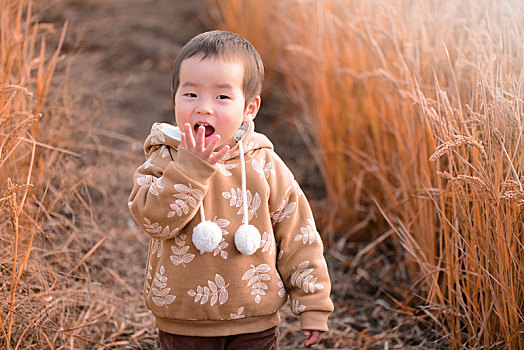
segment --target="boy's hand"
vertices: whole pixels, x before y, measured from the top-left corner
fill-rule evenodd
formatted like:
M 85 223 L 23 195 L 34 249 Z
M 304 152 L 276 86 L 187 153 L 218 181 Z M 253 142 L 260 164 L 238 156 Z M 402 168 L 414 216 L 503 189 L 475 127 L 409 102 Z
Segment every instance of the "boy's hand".
M 304 343 L 305 346 L 309 346 L 317 344 L 322 340 L 323 335 L 324 331 L 314 330 L 304 330 L 304 335 L 307 337 Z
M 228 152 L 230 146 L 226 145 L 216 152 L 213 152 L 215 147 L 220 140 L 220 135 L 213 135 L 208 142 L 206 146 L 205 141 L 205 127 L 201 125 L 198 129 L 196 140 L 193 136 L 193 131 L 190 124 L 186 123 L 184 126 L 184 130 L 181 137 L 181 147 L 198 156 L 208 162 L 209 164 L 214 165 Z

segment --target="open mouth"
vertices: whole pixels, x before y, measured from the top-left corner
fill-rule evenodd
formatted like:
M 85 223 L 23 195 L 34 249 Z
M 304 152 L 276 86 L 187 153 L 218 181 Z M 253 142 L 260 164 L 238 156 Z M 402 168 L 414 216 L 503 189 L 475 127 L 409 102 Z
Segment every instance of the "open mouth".
M 198 129 L 200 126 L 204 126 L 205 128 L 205 137 L 208 137 L 214 134 L 215 130 L 214 127 L 208 124 L 204 123 L 196 123 L 194 126 L 194 130 L 196 135 L 198 133 Z

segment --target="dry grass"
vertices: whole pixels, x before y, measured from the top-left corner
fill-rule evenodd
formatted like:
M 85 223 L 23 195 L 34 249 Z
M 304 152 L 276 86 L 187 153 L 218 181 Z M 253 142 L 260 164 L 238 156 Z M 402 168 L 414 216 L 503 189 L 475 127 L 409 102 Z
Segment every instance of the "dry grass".
M 427 1 L 423 2 L 379 0 L 367 1 L 330 0 L 326 1 L 266 1 L 261 9 L 254 2 L 235 0 L 210 0 L 215 19 L 223 28 L 236 31 L 254 43 L 270 68 L 270 82 L 275 75 L 284 79 L 279 86 L 270 88 L 289 92 L 285 97 L 299 130 L 310 137 L 309 146 L 320 154 L 319 161 L 327 188 L 329 220 L 322 222 L 326 241 L 332 245 L 371 234 L 379 235 L 390 227 L 396 232 L 396 238 L 408 256 L 406 263 L 416 284 L 414 292 L 421 293 L 427 302 L 425 312 L 448 331 L 453 348 L 522 348 L 524 316 L 524 263 L 523 190 L 524 156 L 522 152 L 524 84 L 523 55 L 524 29 L 524 5 L 518 1 Z
M 17 291 L 22 275 L 26 269 L 35 235 L 39 227 L 40 210 L 36 210 L 33 199 L 27 200 L 32 187 L 41 185 L 34 182 L 34 174 L 38 172 L 40 167 L 37 146 L 38 125 L 42 116 L 41 109 L 50 81 L 58 59 L 59 48 L 51 58 L 46 57 L 45 39 L 42 33 L 51 29 L 32 22 L 32 3 L 21 1 L 3 1 L 0 6 L 1 55 L 0 74 L 0 132 L 2 136 L 0 147 L 0 192 L 1 237 L 3 249 L 1 265 L 2 269 L 2 284 L 0 289 L 3 297 L 0 313 L 1 340 L 7 346 L 15 341 L 18 327 L 15 316 L 18 305 Z
M 141 309 L 137 286 L 129 286 L 116 271 L 113 264 L 101 258 L 90 264 L 96 253 L 103 251 L 106 257 L 122 258 L 121 254 L 130 254 L 123 249 L 113 252 L 114 236 L 121 236 L 121 232 L 102 232 L 96 218 L 107 203 L 108 194 L 97 187 L 94 177 L 99 175 L 89 162 L 98 160 L 87 156 L 87 152 L 99 152 L 103 146 L 95 142 L 85 123 L 72 116 L 75 102 L 67 90 L 67 69 L 61 68 L 61 82 L 53 85 L 53 76 L 61 59 L 60 52 L 67 27 L 37 22 L 42 12 L 32 0 L 5 0 L 0 2 L 0 280 L 0 349 L 123 348 L 140 347 L 139 340 L 147 339 L 141 344 L 155 344 L 147 314 Z M 125 311 L 116 307 L 123 299 L 131 301 L 137 308 L 127 307 Z M 118 244 L 126 244 L 127 237 L 119 239 Z M 100 207 L 94 206 L 94 202 L 100 203 Z

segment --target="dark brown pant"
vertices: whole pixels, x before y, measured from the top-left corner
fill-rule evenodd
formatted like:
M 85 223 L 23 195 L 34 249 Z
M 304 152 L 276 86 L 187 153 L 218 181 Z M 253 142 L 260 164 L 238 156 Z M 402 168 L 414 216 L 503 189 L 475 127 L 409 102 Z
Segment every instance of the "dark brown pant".
M 208 350 L 278 350 L 278 341 L 279 331 L 278 327 L 274 327 L 261 332 L 215 337 L 202 337 L 177 335 L 164 332 L 159 330 L 159 339 L 162 350 L 199 350 L 203 349 Z

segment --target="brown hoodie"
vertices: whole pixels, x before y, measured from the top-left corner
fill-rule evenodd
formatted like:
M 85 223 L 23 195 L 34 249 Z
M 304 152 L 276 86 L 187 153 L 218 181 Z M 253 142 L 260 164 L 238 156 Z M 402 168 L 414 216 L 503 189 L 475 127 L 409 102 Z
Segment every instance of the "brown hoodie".
M 254 132 L 254 125 L 251 121 L 239 130 L 243 141 L 247 189 L 246 193 L 249 223 L 258 229 L 262 238 L 259 249 L 253 255 L 243 255 L 235 247 L 234 236 L 243 219 L 243 199 L 238 142 L 219 163 L 213 166 L 179 146 L 180 130 L 169 124 L 154 124 L 145 144 L 146 162 L 138 168 L 134 175 L 134 186 L 129 199 L 129 207 L 136 221 L 151 237 L 147 264 L 144 294 L 146 303 L 155 316 L 158 329 L 169 333 L 194 336 L 221 336 L 262 331 L 280 323 L 279 310 L 290 294 L 292 311 L 300 317 L 302 329 L 327 331 L 327 317 L 334 307 L 330 299 L 330 283 L 321 238 L 317 231 L 309 205 L 293 175 L 273 150 L 272 144 L 264 135 Z M 192 243 L 192 229 L 203 220 L 199 207 L 202 200 L 206 219 L 216 223 L 222 230 L 222 240 L 213 252 L 201 254 Z

